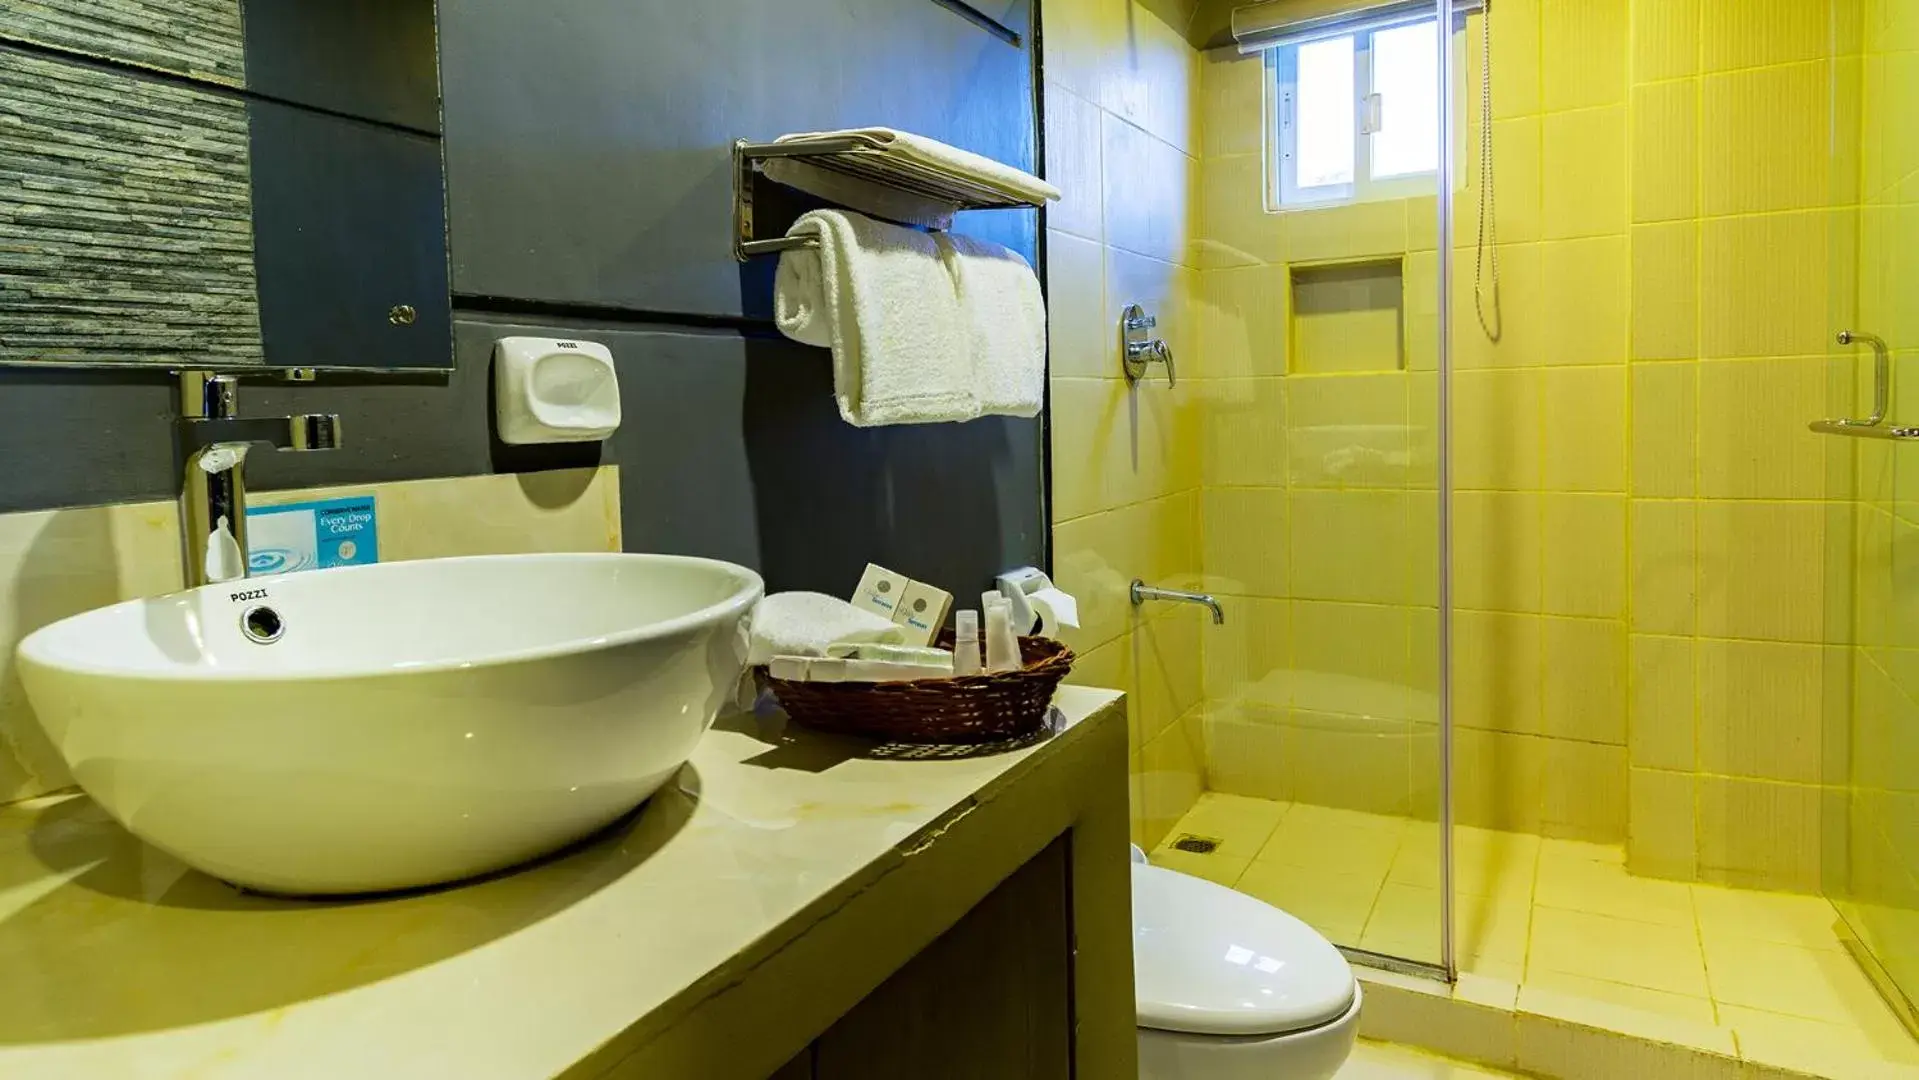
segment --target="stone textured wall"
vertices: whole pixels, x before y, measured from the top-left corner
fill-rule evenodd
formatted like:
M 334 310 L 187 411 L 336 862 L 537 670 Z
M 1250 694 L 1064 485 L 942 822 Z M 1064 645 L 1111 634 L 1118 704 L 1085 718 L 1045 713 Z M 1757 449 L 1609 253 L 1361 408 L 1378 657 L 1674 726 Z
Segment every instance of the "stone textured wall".
M 0 48 L 0 312 L 0 361 L 113 361 L 246 363 L 263 361 L 255 288 L 245 104 L 242 99 Z
M 0 37 L 143 66 L 236 86 L 243 85 L 245 72 L 240 0 L 9 0 L 0 9 Z

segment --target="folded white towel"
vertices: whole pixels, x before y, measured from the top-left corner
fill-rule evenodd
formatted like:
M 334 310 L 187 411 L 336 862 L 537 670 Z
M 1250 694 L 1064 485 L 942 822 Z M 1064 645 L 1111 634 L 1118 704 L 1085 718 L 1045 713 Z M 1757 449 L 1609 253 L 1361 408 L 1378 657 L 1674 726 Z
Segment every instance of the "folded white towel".
M 824 656 L 829 645 L 844 642 L 898 644 L 904 641 L 903 629 L 886 618 L 829 595 L 812 592 L 785 592 L 764 597 L 755 607 L 749 620 L 751 636 L 748 666 L 761 666 L 775 656 Z
M 943 230 L 951 227 L 954 215 L 960 208 L 957 204 L 930 198 L 867 181 L 857 177 L 820 168 L 801 159 L 772 157 L 761 164 L 762 172 L 770 179 L 834 203 L 893 222 Z
M 855 213 L 826 210 L 802 215 L 788 235 L 817 235 L 819 247 L 782 253 L 783 273 L 776 276 L 776 316 L 782 308 L 788 313 L 779 325 L 798 341 L 817 337 L 816 318 L 803 318 L 797 312 L 825 311 L 834 365 L 835 394 L 843 419 L 856 426 L 961 421 L 978 416 L 967 326 L 962 318 L 950 258 L 953 244 L 943 236 L 878 222 Z M 800 293 L 814 277 L 808 258 L 818 262 L 819 301 Z M 782 281 L 791 291 L 784 302 L 777 295 Z
M 950 237 L 960 311 L 968 332 L 975 396 L 981 415 L 1038 416 L 1043 403 L 1047 341 L 1046 313 L 1038 278 L 1021 254 L 999 245 L 958 234 Z
M 922 136 L 889 128 L 873 127 L 783 135 L 777 141 L 781 142 L 832 135 L 864 135 L 881 142 L 885 153 L 896 154 L 908 160 L 964 175 L 1012 197 L 1035 203 L 1060 200 L 1062 194 L 1057 187 L 1024 171 L 986 157 Z

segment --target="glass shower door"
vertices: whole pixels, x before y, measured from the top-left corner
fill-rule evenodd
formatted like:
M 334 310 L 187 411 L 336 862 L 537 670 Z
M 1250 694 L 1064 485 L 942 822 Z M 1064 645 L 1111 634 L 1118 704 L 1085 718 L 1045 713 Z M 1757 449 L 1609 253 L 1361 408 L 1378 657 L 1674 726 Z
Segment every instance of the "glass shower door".
M 1263 840 L 1230 870 L 1230 885 L 1299 916 L 1362 961 L 1437 972 L 1442 962 L 1442 860 L 1440 374 L 1445 277 L 1440 219 L 1445 170 L 1441 46 L 1459 47 L 1435 13 L 1397 10 L 1269 39 L 1259 53 L 1209 56 L 1202 80 L 1206 118 L 1202 221 L 1206 446 L 1202 500 L 1205 580 L 1226 608 L 1227 624 L 1205 638 L 1208 804 L 1220 815 L 1259 822 Z
M 1851 724 L 1842 741 L 1849 747 L 1843 844 L 1826 859 L 1827 887 L 1851 934 L 1849 944 L 1910 1028 L 1914 1026 L 1912 1001 L 1919 1000 L 1919 587 L 1919 442 L 1858 439 L 1856 626 Z M 1899 75 L 1919 60 L 1919 0 L 1892 0 L 1869 7 L 1861 45 L 1857 263 L 1835 261 L 1835 289 L 1857 284 L 1856 330 L 1883 339 L 1858 338 L 1845 352 L 1857 374 L 1855 415 L 1874 409 L 1879 392 L 1873 350 L 1887 350 L 1890 391 L 1883 424 L 1919 424 L 1919 268 L 1911 254 L 1919 243 L 1919 189 L 1914 186 L 1913 130 L 1919 125 L 1919 85 Z

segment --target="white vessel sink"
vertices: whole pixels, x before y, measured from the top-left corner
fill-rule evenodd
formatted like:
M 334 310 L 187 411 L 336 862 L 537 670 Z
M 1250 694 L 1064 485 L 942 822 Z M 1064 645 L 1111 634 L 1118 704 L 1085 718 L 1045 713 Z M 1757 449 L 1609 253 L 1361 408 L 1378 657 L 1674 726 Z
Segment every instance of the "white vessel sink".
M 683 764 L 734 689 L 748 656 L 746 616 L 763 591 L 757 574 L 726 562 L 655 555 L 583 554 L 460 558 L 333 569 L 224 584 L 102 608 L 47 626 L 19 644 L 19 668 L 37 716 L 83 788 L 130 831 L 203 871 L 247 887 L 290 894 L 353 893 L 428 885 L 497 870 L 565 845 L 637 807 Z

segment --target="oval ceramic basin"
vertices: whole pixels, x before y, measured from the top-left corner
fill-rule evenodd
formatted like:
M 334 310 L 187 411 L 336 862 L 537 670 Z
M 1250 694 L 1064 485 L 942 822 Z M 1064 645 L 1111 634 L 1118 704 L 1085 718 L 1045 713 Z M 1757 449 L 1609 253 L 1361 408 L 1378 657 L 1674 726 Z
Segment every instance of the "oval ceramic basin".
M 579 839 L 636 807 L 685 762 L 742 675 L 747 654 L 746 616 L 763 591 L 757 574 L 726 562 L 656 555 L 575 554 L 458 558 L 316 571 L 214 586 L 102 608 L 52 624 L 20 642 L 19 669 L 38 718 L 85 790 L 134 834 L 210 874 L 259 890 L 298 894 L 380 891 L 451 881 L 512 865 Z

